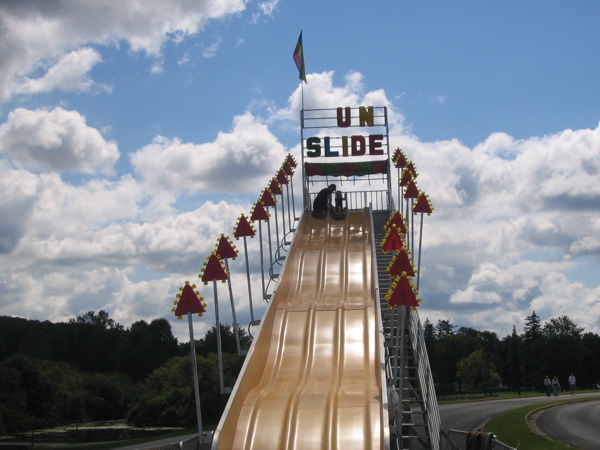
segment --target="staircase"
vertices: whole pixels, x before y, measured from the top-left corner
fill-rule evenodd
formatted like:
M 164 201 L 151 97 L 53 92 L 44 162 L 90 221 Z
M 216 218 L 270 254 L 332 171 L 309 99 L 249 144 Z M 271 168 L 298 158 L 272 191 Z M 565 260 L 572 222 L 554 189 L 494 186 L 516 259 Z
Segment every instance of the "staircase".
M 437 401 L 418 313 L 404 306 L 391 310 L 385 297 L 391 287 L 391 280 L 387 271 L 393 256 L 392 252 L 384 253 L 381 248 L 381 242 L 385 233 L 384 227 L 391 214 L 386 211 L 375 211 L 373 215 L 380 303 L 385 340 L 387 384 L 388 389 L 391 444 L 391 449 L 440 449 L 440 431 L 441 431 Z

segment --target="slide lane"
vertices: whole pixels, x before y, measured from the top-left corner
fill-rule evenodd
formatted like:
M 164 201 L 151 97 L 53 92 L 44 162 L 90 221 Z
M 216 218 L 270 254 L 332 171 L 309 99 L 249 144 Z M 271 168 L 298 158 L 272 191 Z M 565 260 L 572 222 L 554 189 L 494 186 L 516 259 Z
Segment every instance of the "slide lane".
M 366 209 L 350 213 L 344 221 L 313 219 L 309 213 L 303 215 L 274 295 L 250 350 L 213 441 L 213 449 L 368 449 L 383 448 L 384 436 L 381 395 L 382 381 L 376 311 L 370 212 Z

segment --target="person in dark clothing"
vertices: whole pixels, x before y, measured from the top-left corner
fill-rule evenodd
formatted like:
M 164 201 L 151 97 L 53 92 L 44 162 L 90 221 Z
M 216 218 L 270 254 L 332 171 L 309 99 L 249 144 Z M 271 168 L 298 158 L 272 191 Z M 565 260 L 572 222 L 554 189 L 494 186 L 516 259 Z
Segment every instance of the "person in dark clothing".
M 331 215 L 334 219 L 339 220 L 344 219 L 348 214 L 348 207 L 343 205 L 347 200 L 347 194 L 344 194 L 340 191 L 336 191 L 335 198 L 335 207 L 331 206 Z
M 336 191 L 336 184 L 331 184 L 326 188 L 322 189 L 317 195 L 313 203 L 313 209 L 312 216 L 318 218 L 325 218 L 330 207 L 331 203 L 331 194 Z

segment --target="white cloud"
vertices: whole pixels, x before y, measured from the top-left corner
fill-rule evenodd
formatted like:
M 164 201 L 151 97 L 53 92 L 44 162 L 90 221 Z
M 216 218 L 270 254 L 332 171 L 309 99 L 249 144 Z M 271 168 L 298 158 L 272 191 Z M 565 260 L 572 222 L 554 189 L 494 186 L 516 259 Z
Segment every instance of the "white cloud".
M 214 142 L 202 144 L 184 143 L 177 138 L 171 139 L 158 136 L 148 145 L 131 155 L 131 160 L 137 174 L 141 175 L 151 189 L 168 189 L 178 192 L 198 193 L 203 192 L 234 192 L 243 190 L 247 186 L 258 186 L 266 184 L 283 162 L 284 148 L 270 132 L 267 127 L 249 113 L 234 118 L 234 128 L 230 133 L 220 132 Z
M 134 0 L 123 2 L 115 2 L 111 0 L 75 0 L 68 2 L 54 2 L 49 13 L 44 2 L 0 2 L 0 37 L 3 44 L 0 48 L 0 99 L 7 99 L 19 92 L 37 92 L 51 88 L 64 88 L 67 80 L 75 79 L 79 88 L 90 82 L 85 76 L 92 65 L 98 62 L 97 56 L 81 54 L 80 46 L 90 44 L 117 45 L 124 40 L 133 51 L 143 51 L 155 58 L 160 55 L 163 44 L 168 40 L 179 41 L 184 37 L 202 31 L 209 20 L 240 13 L 246 8 L 246 0 L 218 0 L 190 2 L 186 0 L 175 0 L 167 2 L 160 0 Z M 32 72 L 46 66 L 48 60 L 62 61 L 38 80 L 26 79 Z M 63 59 L 62 55 L 77 50 Z
M 10 113 L 6 122 L 0 126 L 0 151 L 6 154 L 17 164 L 27 168 L 65 172 L 78 172 L 92 174 L 98 171 L 108 174 L 112 172 L 112 167 L 119 157 L 119 152 L 115 142 L 105 140 L 97 130 L 88 126 L 84 117 L 75 111 L 68 111 L 58 107 L 51 111 L 41 110 L 30 110 L 19 108 Z
M 83 48 L 72 52 L 64 56 L 41 77 L 36 79 L 25 77 L 13 81 L 14 85 L 11 89 L 15 94 L 33 94 L 43 92 L 48 92 L 53 90 L 72 91 L 88 91 L 94 84 L 92 80 L 89 76 L 89 73 L 94 66 L 102 61 L 101 57 L 95 50 L 88 48 Z
M 216 54 L 220 47 L 221 43 L 221 39 L 219 38 L 209 46 L 204 49 L 202 53 L 203 57 L 206 58 L 210 58 L 215 57 Z

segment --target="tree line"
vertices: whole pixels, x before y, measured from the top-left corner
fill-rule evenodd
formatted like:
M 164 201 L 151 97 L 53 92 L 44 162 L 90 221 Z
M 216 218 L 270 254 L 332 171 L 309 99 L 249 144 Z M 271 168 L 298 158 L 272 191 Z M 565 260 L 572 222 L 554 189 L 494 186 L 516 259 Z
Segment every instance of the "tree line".
M 11 428 L 26 423 L 56 423 L 127 419 L 131 425 L 174 426 L 193 427 L 196 423 L 190 349 L 190 343 L 179 343 L 172 333 L 170 324 L 165 318 L 136 322 L 127 329 L 115 322 L 106 311 L 90 311 L 65 323 L 55 323 L 0 316 L 0 434 L 10 432 Z M 220 393 L 217 353 L 216 327 L 212 327 L 203 338 L 195 341 L 203 419 L 208 424 L 217 423 L 228 399 Z M 237 356 L 237 343 L 232 329 L 227 325 L 221 325 L 224 373 L 226 385 L 233 385 L 243 363 L 243 357 Z M 252 338 L 242 329 L 238 329 L 241 347 L 248 350 Z
M 600 379 L 600 335 L 586 331 L 565 315 L 542 322 L 534 310 L 525 320 L 522 333 L 518 333 L 515 325 L 511 334 L 499 339 L 496 333 L 455 326 L 448 320 L 439 320 L 436 326 L 426 319 L 423 325 L 424 337 L 438 396 L 459 392 L 464 392 L 466 388 L 477 388 L 488 394 L 501 383 L 508 390 L 520 393 L 522 389 L 544 391 L 543 381 L 545 376 L 557 376 L 563 387 L 569 386 L 567 380 L 571 373 L 575 374 L 579 389 L 597 388 Z
M 80 422 L 127 419 L 130 424 L 138 426 L 176 426 L 192 428 L 196 423 L 190 349 L 190 343 L 179 343 L 173 335 L 168 320 L 160 318 L 149 322 L 139 321 L 126 328 L 115 322 L 106 311 L 90 312 L 63 323 L 55 323 L 0 316 L 0 434 L 8 432 L 14 424 L 29 422 Z M 565 387 L 570 373 L 576 374 L 579 389 L 596 386 L 600 377 L 600 336 L 586 332 L 567 316 L 550 319 L 543 324 L 534 311 L 525 321 L 522 334 L 514 326 L 511 335 L 499 339 L 496 333 L 453 325 L 449 320 L 440 320 L 434 325 L 427 319 L 422 326 L 438 397 L 475 388 L 489 394 L 502 383 L 506 389 L 519 392 L 523 389 L 542 391 L 544 375 L 557 376 Z M 229 397 L 220 393 L 216 328 L 212 327 L 201 340 L 195 340 L 203 422 L 208 425 L 217 423 Z M 233 386 L 243 363 L 243 357 L 238 356 L 235 336 L 230 325 L 221 325 L 225 386 Z M 241 347 L 248 350 L 252 339 L 246 331 L 239 328 Z

